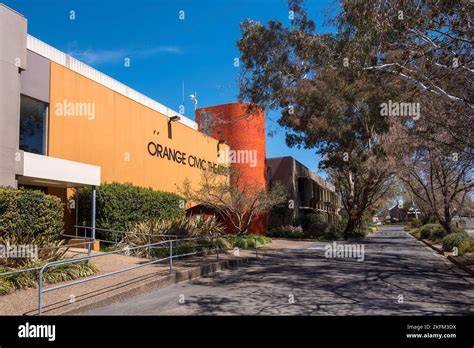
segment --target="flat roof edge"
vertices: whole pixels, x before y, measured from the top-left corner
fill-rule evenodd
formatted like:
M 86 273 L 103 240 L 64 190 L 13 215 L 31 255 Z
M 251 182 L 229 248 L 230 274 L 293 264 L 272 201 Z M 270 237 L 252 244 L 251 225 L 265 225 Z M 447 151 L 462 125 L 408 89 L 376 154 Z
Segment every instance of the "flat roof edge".
M 10 11 L 15 13 L 24 18 L 26 18 L 23 14 L 10 7 L 3 3 L 0 3 L 0 6 L 5 8 Z
M 27 49 L 44 57 L 52 61 L 94 81 L 108 88 L 164 115 L 168 117 L 175 116 L 180 116 L 179 122 L 193 129 L 197 130 L 198 126 L 196 122 L 188 118 L 174 110 L 165 106 L 153 99 L 135 90 L 107 75 L 63 52 L 28 34 L 27 37 Z

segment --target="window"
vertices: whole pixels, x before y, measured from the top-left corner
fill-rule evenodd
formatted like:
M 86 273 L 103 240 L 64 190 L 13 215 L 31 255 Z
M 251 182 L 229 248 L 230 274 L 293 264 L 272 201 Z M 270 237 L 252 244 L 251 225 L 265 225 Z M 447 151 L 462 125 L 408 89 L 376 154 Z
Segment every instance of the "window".
M 46 132 L 47 126 L 46 122 L 47 118 L 47 103 L 22 95 L 21 95 L 20 118 L 20 149 L 27 152 L 45 155 L 46 153 Z
M 200 131 L 209 136 L 211 135 L 212 118 L 212 114 L 209 112 L 201 111 L 200 116 Z

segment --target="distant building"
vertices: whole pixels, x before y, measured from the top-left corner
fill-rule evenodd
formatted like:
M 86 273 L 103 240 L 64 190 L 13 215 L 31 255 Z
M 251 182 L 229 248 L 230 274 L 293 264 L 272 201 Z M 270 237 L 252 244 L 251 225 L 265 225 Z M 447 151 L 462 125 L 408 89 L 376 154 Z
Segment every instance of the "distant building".
M 387 219 L 389 218 L 391 222 L 402 222 L 411 221 L 415 219 L 419 216 L 420 212 L 416 207 L 412 206 L 408 207 L 404 207 L 403 205 L 397 204 L 388 210 Z
M 341 207 L 340 197 L 336 191 L 334 185 L 328 181 L 324 179 L 290 156 L 285 157 L 267 158 L 267 176 L 270 187 L 274 183 L 278 181 L 286 187 L 288 195 L 288 204 L 282 206 L 273 210 L 270 214 L 270 226 L 273 227 L 295 223 L 300 216 L 311 213 L 320 213 L 325 219 L 331 223 L 336 222 L 339 218 L 339 211 Z

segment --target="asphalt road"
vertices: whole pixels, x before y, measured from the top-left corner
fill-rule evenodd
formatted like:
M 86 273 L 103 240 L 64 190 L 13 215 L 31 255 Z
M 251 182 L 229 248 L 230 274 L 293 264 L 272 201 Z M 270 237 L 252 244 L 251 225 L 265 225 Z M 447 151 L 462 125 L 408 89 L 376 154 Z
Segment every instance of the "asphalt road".
M 404 232 L 401 227 L 383 227 L 381 231 L 362 241 L 356 242 L 364 245 L 364 261 L 358 261 L 354 258 L 325 258 L 325 242 L 308 242 L 304 248 L 267 253 L 261 260 L 252 262 L 247 266 L 219 272 L 209 277 L 199 278 L 103 307 L 81 314 L 120 315 L 434 315 L 441 314 L 446 315 L 473 314 L 474 293 L 472 285 L 452 270 L 446 260 Z

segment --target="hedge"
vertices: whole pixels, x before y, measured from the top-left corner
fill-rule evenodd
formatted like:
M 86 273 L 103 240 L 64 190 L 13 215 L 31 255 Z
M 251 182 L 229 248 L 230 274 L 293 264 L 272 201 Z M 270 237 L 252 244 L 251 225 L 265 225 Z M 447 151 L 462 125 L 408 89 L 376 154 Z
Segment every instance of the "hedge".
M 63 232 L 64 224 L 64 207 L 60 198 L 46 194 L 41 191 L 22 188 L 18 189 L 9 187 L 0 187 L 0 237 L 9 237 L 13 235 L 23 235 L 36 236 L 40 234 L 48 236 L 52 238 L 59 238 Z
M 465 233 L 451 233 L 443 238 L 442 243 L 443 250 L 449 252 L 453 251 L 454 246 L 455 247 L 459 249 L 460 245 L 464 242 L 469 239 L 469 236 Z
M 435 240 L 444 238 L 447 234 L 447 233 L 443 227 L 439 224 L 426 224 L 420 228 L 420 235 L 421 239 L 426 239 Z
M 124 231 L 134 224 L 155 219 L 163 220 L 176 218 L 185 215 L 184 205 L 182 199 L 179 195 L 172 193 L 157 191 L 150 188 L 144 188 L 128 184 L 112 183 L 110 184 L 104 184 L 96 188 L 96 227 L 100 228 Z M 91 210 L 91 188 L 77 189 L 76 194 L 79 199 L 78 209 L 79 221 L 81 225 L 91 226 L 90 214 Z M 114 238 L 115 234 L 97 232 L 98 238 Z

